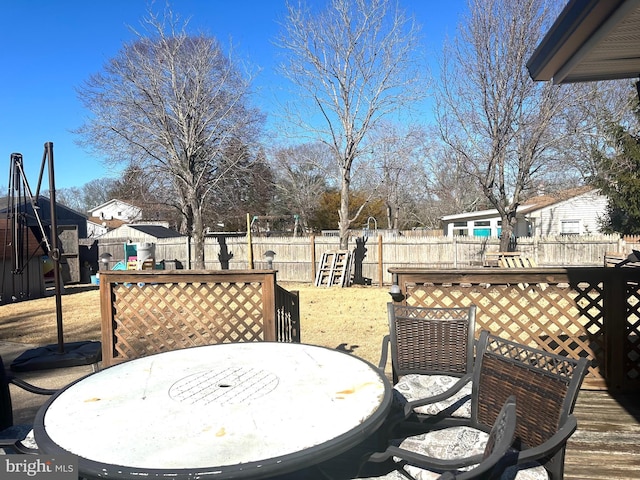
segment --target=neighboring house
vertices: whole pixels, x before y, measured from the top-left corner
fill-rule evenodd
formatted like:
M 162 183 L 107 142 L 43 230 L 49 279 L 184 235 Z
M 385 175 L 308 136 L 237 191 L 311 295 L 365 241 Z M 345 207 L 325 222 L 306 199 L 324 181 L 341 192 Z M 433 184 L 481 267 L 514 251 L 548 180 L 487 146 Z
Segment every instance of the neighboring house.
M 134 222 L 142 218 L 142 209 L 136 206 L 120 200 L 113 199 L 89 210 L 90 220 L 94 223 L 101 225 L 104 221 L 117 220 L 121 220 L 128 223 Z
M 517 208 L 517 221 L 514 233 L 516 237 L 531 236 L 600 234 L 598 220 L 605 214 L 607 205 L 607 198 L 599 193 L 599 190 L 591 187 L 581 187 L 551 196 L 542 196 L 531 198 Z M 501 232 L 501 220 L 496 209 L 450 215 L 442 217 L 443 231 L 445 236 L 465 236 L 499 237 Z

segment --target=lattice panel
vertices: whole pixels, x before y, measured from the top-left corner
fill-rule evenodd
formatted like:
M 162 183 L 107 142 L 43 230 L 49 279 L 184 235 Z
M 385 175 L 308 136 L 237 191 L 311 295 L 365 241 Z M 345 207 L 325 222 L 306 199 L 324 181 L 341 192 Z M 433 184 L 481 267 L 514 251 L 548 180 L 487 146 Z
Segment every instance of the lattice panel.
M 406 285 L 407 304 L 428 307 L 477 306 L 476 328 L 488 330 L 501 337 L 557 354 L 575 358 L 586 357 L 591 359 L 587 378 L 601 379 L 604 365 L 603 306 L 603 293 L 601 284 L 582 283 L 570 287 L 566 284 L 552 285 L 546 284 L 492 285 L 488 286 L 476 285 L 465 286 L 457 285 Z
M 624 354 L 624 367 L 625 375 L 627 379 L 636 381 L 640 380 L 640 314 L 639 310 L 640 306 L 640 286 L 636 283 L 627 283 L 627 329 L 625 337 Z
M 264 340 L 262 283 L 134 283 L 114 285 L 113 292 L 114 349 L 119 360 L 131 359 L 163 351 L 202 345 L 230 342 L 243 342 Z

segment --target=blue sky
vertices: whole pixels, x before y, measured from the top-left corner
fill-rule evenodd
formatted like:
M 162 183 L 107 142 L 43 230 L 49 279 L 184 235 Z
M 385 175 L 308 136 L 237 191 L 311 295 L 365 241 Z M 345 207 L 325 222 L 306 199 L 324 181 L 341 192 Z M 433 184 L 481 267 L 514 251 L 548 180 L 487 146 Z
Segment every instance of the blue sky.
M 87 114 L 77 99 L 75 88 L 93 73 L 99 72 L 106 60 L 114 56 L 126 41 L 132 38 L 128 26 L 138 27 L 147 10 L 147 0 L 3 0 L 0 4 L 0 101 L 0 195 L 6 194 L 10 155 L 14 152 L 22 153 L 28 181 L 34 190 L 37 183 L 45 142 L 53 141 L 56 188 L 79 187 L 93 179 L 118 175 L 108 169 L 99 157 L 93 156 L 75 144 L 76 136 L 70 131 L 80 126 Z M 258 92 L 253 102 L 268 114 L 273 105 L 271 101 L 279 83 L 274 69 L 278 50 L 272 43 L 280 29 L 279 22 L 283 17 L 285 0 L 171 0 L 172 9 L 183 17 L 191 17 L 190 26 L 194 31 L 203 31 L 216 37 L 225 44 L 232 41 L 236 55 L 261 69 L 253 85 Z M 445 34 L 454 35 L 460 15 L 465 11 L 465 0 L 400 0 L 402 7 L 420 22 L 427 51 L 439 54 Z M 157 8 L 164 7 L 164 0 L 156 1 Z M 325 0 L 309 0 L 321 4 Z

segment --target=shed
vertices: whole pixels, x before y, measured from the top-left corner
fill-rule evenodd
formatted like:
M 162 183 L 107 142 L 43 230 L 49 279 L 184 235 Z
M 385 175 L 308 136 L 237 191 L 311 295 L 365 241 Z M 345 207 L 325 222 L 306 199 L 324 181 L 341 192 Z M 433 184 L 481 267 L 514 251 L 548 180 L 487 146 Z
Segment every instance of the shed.
M 16 258 L 15 245 L 13 241 L 12 229 L 10 223 L 5 219 L 0 219 L 0 237 L 2 241 L 2 248 L 0 252 L 1 269 L 0 274 L 0 304 L 7 303 L 18 300 L 43 297 L 45 292 L 43 256 L 46 252 L 40 247 L 40 242 L 31 230 L 27 229 L 22 236 L 22 245 L 17 251 L 22 252 L 20 260 Z
M 124 246 L 130 244 L 161 244 L 161 248 L 158 250 L 154 248 L 156 255 L 155 257 L 158 261 L 171 262 L 176 258 L 175 253 L 172 249 L 178 243 L 180 252 L 184 250 L 188 237 L 185 236 L 172 229 L 168 228 L 167 224 L 125 224 L 97 238 L 98 245 L 97 252 L 98 257 L 106 253 L 110 255 L 107 267 L 112 268 L 119 262 L 127 262 Z M 173 262 L 169 268 L 175 269 Z
M 60 262 L 62 282 L 67 283 L 78 283 L 81 279 L 79 252 L 79 244 L 78 239 L 86 237 L 87 227 L 87 217 L 83 214 L 61 204 L 56 203 L 56 216 L 58 244 L 61 255 Z M 46 235 L 50 235 L 49 231 L 51 224 L 51 206 L 50 199 L 41 195 L 34 201 L 38 216 L 34 212 L 32 202 L 25 199 L 18 206 L 19 214 L 24 216 L 26 225 L 39 241 L 42 240 L 41 223 Z M 0 218 L 8 221 L 12 213 L 9 197 L 0 198 Z M 46 255 L 45 248 L 40 255 Z
M 125 224 L 104 234 L 99 237 L 100 242 L 108 240 L 119 239 L 124 239 L 133 242 L 155 242 L 157 239 L 183 237 L 180 233 L 167 227 L 166 224 Z

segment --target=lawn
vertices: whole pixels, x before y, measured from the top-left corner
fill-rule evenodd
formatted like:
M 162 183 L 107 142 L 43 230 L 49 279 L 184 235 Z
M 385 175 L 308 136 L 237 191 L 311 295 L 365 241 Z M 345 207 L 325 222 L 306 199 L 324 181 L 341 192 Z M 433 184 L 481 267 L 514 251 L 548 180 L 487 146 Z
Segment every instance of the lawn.
M 283 288 L 300 291 L 301 342 L 346 350 L 377 365 L 379 359 L 381 339 L 388 331 L 386 304 L 390 299 L 387 288 L 353 286 L 346 288 L 333 287 L 328 288 L 296 283 L 282 283 Z M 37 345 L 57 344 L 56 312 L 55 297 L 51 297 L 24 301 L 0 306 L 0 340 Z M 68 286 L 61 299 L 64 336 L 66 342 L 86 340 L 100 340 L 100 301 L 98 289 L 85 286 Z

